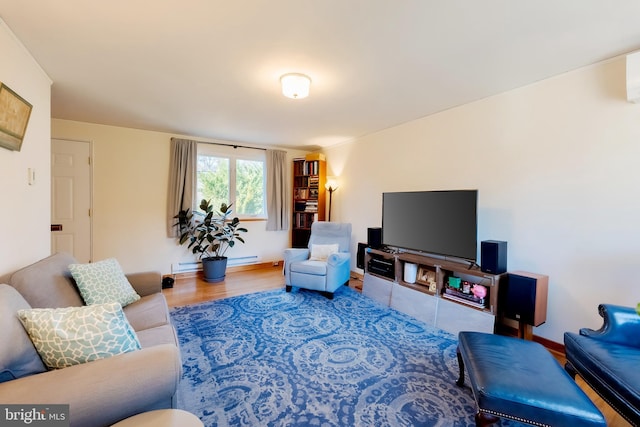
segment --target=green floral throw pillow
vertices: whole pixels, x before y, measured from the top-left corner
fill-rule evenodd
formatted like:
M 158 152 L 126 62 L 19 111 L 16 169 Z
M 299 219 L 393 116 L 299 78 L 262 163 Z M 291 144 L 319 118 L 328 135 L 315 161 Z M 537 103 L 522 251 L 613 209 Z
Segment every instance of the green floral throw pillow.
M 86 304 L 89 305 L 111 302 L 118 302 L 123 307 L 140 299 L 140 297 L 135 291 L 127 279 L 116 259 L 111 258 L 93 263 L 85 264 L 70 264 L 69 268 L 73 277 Z
M 120 304 L 114 302 L 89 306 L 50 309 L 46 308 L 24 309 L 17 312 L 18 317 L 28 333 L 37 351 L 45 365 L 50 369 L 57 369 L 105 358 L 132 351 L 139 350 L 141 346 L 135 332 L 127 320 Z

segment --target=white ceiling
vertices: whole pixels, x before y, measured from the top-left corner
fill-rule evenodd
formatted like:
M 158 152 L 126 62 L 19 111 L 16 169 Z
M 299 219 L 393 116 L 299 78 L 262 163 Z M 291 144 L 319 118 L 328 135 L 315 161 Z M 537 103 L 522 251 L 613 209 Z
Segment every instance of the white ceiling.
M 237 1 L 205 0 L 0 0 L 0 16 L 52 79 L 52 117 L 240 142 L 312 149 L 345 141 L 626 53 L 640 49 L 640 0 L 249 0 Z M 293 101 L 280 95 L 279 77 L 286 72 L 303 72 L 313 79 L 310 98 Z

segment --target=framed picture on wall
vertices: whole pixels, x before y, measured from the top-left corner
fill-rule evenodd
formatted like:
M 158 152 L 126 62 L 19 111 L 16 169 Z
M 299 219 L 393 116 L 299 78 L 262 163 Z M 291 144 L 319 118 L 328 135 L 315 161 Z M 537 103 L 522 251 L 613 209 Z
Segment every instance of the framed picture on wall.
M 14 151 L 20 151 L 32 108 L 32 105 L 25 100 L 7 86 L 0 82 L 0 146 Z

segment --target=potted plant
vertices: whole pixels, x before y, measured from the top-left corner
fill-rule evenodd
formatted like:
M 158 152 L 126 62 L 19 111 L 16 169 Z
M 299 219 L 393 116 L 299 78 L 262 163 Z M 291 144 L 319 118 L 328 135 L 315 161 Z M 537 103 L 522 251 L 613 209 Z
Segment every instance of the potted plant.
M 248 232 L 246 228 L 240 227 L 240 221 L 237 217 L 229 218 L 232 213 L 231 205 L 222 202 L 219 212 L 215 212 L 209 200 L 202 199 L 199 207 L 201 212 L 196 211 L 191 213 L 189 209 L 181 211 L 176 216 L 180 244 L 188 244 L 193 254 L 198 254 L 203 266 L 204 280 L 210 283 L 223 281 L 226 275 L 227 258 L 225 254 L 227 250 L 235 245 L 236 241 L 245 243 L 240 233 Z

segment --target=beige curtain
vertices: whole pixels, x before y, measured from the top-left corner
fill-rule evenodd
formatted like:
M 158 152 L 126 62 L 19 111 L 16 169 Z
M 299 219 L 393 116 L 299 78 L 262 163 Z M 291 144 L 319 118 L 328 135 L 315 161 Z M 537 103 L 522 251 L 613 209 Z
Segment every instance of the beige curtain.
M 175 138 L 171 138 L 170 155 L 170 167 L 168 197 L 167 220 L 167 233 L 168 237 L 177 237 L 177 228 L 175 227 L 176 219 L 173 217 L 178 214 L 180 210 L 192 209 L 195 196 L 197 163 L 197 142 L 195 141 Z
M 288 190 L 289 186 L 287 180 L 286 168 L 287 162 L 286 151 L 267 149 L 266 154 L 267 180 L 266 184 L 267 210 L 268 219 L 266 225 L 266 230 L 271 231 L 288 230 L 289 226 L 290 212 L 290 207 L 288 197 Z

